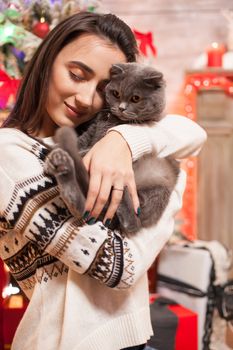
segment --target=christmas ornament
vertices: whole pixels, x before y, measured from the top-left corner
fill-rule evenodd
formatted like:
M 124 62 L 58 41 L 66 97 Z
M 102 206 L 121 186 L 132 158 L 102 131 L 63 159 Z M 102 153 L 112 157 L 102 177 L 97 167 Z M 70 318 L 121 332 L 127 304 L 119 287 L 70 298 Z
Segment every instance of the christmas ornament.
M 49 24 L 46 21 L 42 20 L 38 22 L 33 26 L 33 30 L 32 28 L 34 34 L 43 39 L 43 37 L 44 39 L 49 32 L 50 30 Z

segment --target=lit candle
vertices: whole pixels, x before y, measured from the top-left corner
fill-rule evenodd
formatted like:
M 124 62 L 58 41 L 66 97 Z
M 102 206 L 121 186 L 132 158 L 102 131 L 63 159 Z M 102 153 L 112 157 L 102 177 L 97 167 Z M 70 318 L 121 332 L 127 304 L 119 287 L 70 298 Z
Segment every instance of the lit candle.
M 212 46 L 207 50 L 207 66 L 210 67 L 222 67 L 222 61 L 223 55 L 225 50 L 223 45 L 219 45 L 218 43 L 214 42 L 210 45 Z

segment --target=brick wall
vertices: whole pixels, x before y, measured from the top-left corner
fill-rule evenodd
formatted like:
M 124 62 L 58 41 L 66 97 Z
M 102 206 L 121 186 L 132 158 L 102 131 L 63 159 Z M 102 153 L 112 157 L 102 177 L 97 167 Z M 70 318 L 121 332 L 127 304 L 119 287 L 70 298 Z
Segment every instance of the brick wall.
M 131 27 L 143 32 L 153 31 L 154 41 L 158 49 L 158 56 L 154 63 L 154 65 L 164 72 L 167 83 L 167 96 L 168 106 L 173 104 L 181 87 L 185 70 L 192 68 L 195 61 L 206 49 L 206 47 L 214 41 L 226 43 L 227 34 L 227 21 L 221 13 L 222 9 L 233 8 L 232 0 L 178 0 L 176 1 L 168 0 L 102 0 L 102 7 L 105 12 L 110 12 L 114 13 L 127 22 Z

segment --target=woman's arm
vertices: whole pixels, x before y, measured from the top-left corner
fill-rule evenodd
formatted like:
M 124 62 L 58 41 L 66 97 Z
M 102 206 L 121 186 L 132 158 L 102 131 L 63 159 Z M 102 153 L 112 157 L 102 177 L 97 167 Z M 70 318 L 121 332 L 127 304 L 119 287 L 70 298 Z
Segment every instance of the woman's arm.
M 165 157 L 169 155 L 179 159 L 197 155 L 207 138 L 205 130 L 196 123 L 186 117 L 178 115 L 167 115 L 160 121 L 150 126 L 120 125 L 110 129 L 109 131 L 116 131 L 121 134 L 128 144 L 132 154 L 133 161 L 139 158 L 143 155 L 154 151 L 159 157 Z
M 80 274 L 87 274 L 112 288 L 127 288 L 136 282 L 149 267 L 157 254 L 172 233 L 174 222 L 174 215 L 180 208 L 185 179 L 181 176 L 173 193 L 169 204 L 158 224 L 148 231 L 143 229 L 135 236 L 128 238 L 121 236 L 119 232 L 109 230 L 100 221 L 93 225 L 88 225 L 83 222 L 72 217 L 59 195 L 59 191 L 53 179 L 43 174 L 43 150 L 33 144 L 23 144 L 16 136 L 12 141 L 8 134 L 4 140 L 1 136 L 0 175 L 0 210 L 1 220 L 4 224 L 1 229 L 1 239 L 0 244 L 1 256 L 7 260 L 13 253 L 4 249 L 4 239 L 14 239 L 14 233 L 23 242 L 33 242 L 41 254 L 48 253 L 61 261 L 70 268 Z
M 119 232 L 108 230 L 100 221 L 92 225 L 88 225 L 72 217 L 64 203 L 59 196 L 58 189 L 49 178 L 39 175 L 18 182 L 20 192 L 14 191 L 14 206 L 7 205 L 7 209 L 1 208 L 1 217 L 9 226 L 9 233 L 6 225 L 1 231 L 7 239 L 8 233 L 12 239 L 14 233 L 18 236 L 23 236 L 27 243 L 32 242 L 37 247 L 41 255 L 48 253 L 61 261 L 72 270 L 80 274 L 86 274 L 111 288 L 124 289 L 133 285 L 147 270 L 172 233 L 174 225 L 174 216 L 181 206 L 182 198 L 185 182 L 184 175 L 180 177 L 176 187 L 172 194 L 169 204 L 157 225 L 147 230 L 143 229 L 138 234 L 128 238 L 121 236 Z M 1 198 L 7 188 L 14 186 L 14 181 L 0 169 L 0 192 Z M 11 252 L 4 251 L 4 242 L 3 237 L 0 243 L 1 257 L 8 261 Z M 25 204 L 21 205 L 21 198 L 25 198 Z M 47 183 L 45 192 L 44 185 L 45 181 Z
M 136 213 L 139 204 L 132 166 L 132 160 L 136 160 L 145 154 L 155 152 L 159 157 L 172 156 L 176 158 L 184 158 L 191 155 L 197 155 L 206 139 L 206 132 L 196 123 L 185 117 L 177 115 L 168 115 L 160 121 L 150 126 L 122 125 L 110 129 L 106 136 L 97 143 L 84 158 L 84 162 L 90 175 L 90 183 L 85 210 L 91 212 L 91 217 L 98 217 L 105 203 L 107 202 L 112 186 L 118 188 L 123 189 L 126 185 L 130 193 L 135 211 Z M 122 191 L 112 191 L 112 199 L 107 211 L 105 219 L 113 217 L 122 197 Z

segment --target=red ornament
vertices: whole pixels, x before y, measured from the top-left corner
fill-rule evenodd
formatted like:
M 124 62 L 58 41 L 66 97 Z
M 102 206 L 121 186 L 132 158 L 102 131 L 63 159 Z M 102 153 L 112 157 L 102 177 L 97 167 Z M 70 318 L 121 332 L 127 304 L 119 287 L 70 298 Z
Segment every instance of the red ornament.
M 47 34 L 48 34 L 50 30 L 49 25 L 46 21 L 42 22 L 38 22 L 33 26 L 33 30 L 32 30 L 34 34 L 43 39 L 44 38 L 45 38 Z

